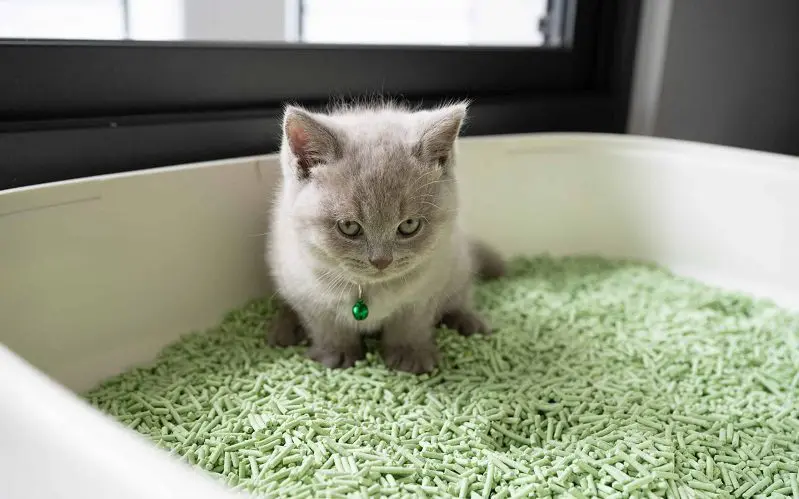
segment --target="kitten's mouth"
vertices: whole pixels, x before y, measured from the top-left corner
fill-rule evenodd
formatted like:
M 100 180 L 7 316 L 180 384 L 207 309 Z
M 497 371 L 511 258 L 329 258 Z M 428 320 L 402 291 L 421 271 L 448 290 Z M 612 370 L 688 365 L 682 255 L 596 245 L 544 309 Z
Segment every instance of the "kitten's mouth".
M 377 270 L 372 272 L 359 270 L 351 271 L 361 283 L 377 283 L 387 281 L 401 276 L 404 272 L 399 272 L 395 269 L 386 269 L 382 270 Z
M 346 270 L 362 283 L 377 283 L 395 279 L 404 275 L 412 268 L 408 260 L 400 260 L 394 262 L 384 269 L 377 269 L 370 265 L 360 264 L 362 265 L 356 265 L 348 263 L 343 265 Z

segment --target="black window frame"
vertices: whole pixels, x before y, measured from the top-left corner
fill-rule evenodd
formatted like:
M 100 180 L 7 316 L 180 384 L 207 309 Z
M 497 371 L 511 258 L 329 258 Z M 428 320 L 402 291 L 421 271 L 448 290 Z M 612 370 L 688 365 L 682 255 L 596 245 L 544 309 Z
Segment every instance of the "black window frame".
M 489 135 L 553 131 L 625 133 L 641 0 L 573 0 L 577 8 L 570 48 L 505 47 L 443 47 L 167 42 L 48 41 L 0 40 L 0 134 L 0 190 L 83 177 L 274 152 L 279 144 L 279 119 L 286 101 L 313 107 L 322 106 L 333 96 L 352 97 L 381 94 L 428 106 L 444 100 L 467 98 L 473 102 L 465 135 Z

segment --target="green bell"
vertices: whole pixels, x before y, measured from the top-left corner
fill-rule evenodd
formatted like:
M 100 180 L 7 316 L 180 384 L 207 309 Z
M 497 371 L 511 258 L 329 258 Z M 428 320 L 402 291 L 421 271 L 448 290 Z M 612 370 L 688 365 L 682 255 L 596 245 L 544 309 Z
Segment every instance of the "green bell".
M 364 320 L 368 317 L 369 311 L 367 306 L 361 298 L 352 306 L 352 313 L 355 320 L 360 321 Z

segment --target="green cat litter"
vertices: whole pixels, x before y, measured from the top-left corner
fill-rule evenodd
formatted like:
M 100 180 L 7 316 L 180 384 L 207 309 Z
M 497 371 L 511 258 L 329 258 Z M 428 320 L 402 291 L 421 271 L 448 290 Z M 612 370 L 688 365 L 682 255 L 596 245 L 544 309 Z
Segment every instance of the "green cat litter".
M 85 395 L 90 403 L 174 456 L 203 469 L 233 487 L 265 497 L 411 497 L 510 498 L 554 496 L 587 497 L 799 497 L 799 316 L 766 301 L 712 288 L 651 265 L 587 257 L 539 258 L 513 260 L 507 278 L 477 285 L 476 302 L 495 329 L 493 336 L 464 338 L 443 328 L 438 334 L 442 360 L 431 375 L 417 376 L 388 370 L 374 352 L 352 369 L 329 370 L 304 357 L 304 348 L 274 349 L 265 345 L 263 330 L 275 311 L 270 301 L 257 301 L 229 314 L 217 328 L 189 335 L 163 351 L 153 363 L 111 378 Z

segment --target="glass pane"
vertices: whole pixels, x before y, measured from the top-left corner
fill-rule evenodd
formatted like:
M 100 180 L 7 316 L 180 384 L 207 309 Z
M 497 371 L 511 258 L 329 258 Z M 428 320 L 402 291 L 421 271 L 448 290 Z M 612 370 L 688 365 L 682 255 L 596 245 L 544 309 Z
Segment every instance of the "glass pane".
M 539 46 L 544 44 L 544 36 L 540 29 L 541 21 L 547 14 L 547 0 L 338 0 L 303 0 L 302 17 L 302 41 L 328 43 L 349 43 L 435 45 L 528 45 Z
M 110 0 L 0 0 L 0 38 L 43 38 L 66 39 L 119 39 L 125 37 L 124 12 L 122 1 Z
M 566 44 L 575 0 L 0 0 L 0 38 L 115 40 L 173 40 L 252 42 L 295 42 L 353 44 L 522 46 L 561 46 Z

